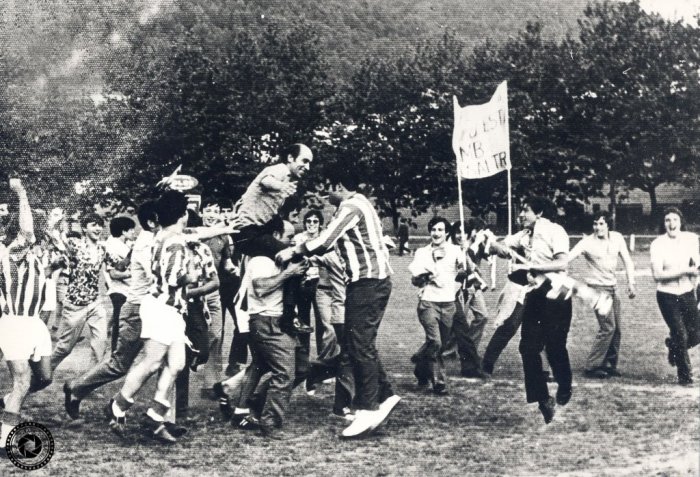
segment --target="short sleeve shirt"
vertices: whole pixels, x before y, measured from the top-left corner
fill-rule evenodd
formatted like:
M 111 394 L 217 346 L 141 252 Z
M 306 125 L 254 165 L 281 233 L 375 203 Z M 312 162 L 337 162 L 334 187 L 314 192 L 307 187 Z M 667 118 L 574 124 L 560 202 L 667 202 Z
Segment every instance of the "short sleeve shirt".
M 154 233 L 144 230 L 140 232 L 133 246 L 130 264 L 130 273 L 131 275 L 129 291 L 127 295 L 127 300 L 131 303 L 140 303 L 143 297 L 148 294 L 151 287 L 155 281 L 155 277 L 152 271 L 152 251 L 155 239 Z
M 280 191 L 267 190 L 261 185 L 262 180 L 268 176 L 283 182 L 291 182 L 291 172 L 286 164 L 281 163 L 264 168 L 252 182 L 235 207 L 241 226 L 254 225 L 263 225 L 270 221 L 279 210 L 282 205 L 289 195 Z
M 106 260 L 105 275 L 105 282 L 107 286 L 107 294 L 118 293 L 123 295 L 127 295 L 129 287 L 129 279 L 112 279 L 109 274 L 110 271 L 117 269 L 119 264 L 125 260 L 131 251 L 131 247 L 122 241 L 114 237 L 109 237 L 105 243 Z
M 248 281 L 248 313 L 252 315 L 256 314 L 275 317 L 282 316 L 283 312 L 283 287 L 280 287 L 268 294 L 262 296 L 257 293 L 253 284 L 253 280 L 260 278 L 267 278 L 276 276 L 283 271 L 269 257 L 259 256 L 251 259 L 247 266 L 247 271 L 244 278 Z
M 417 250 L 415 254 L 414 259 L 409 266 L 409 270 L 413 276 L 417 276 L 428 271 L 434 274 L 434 279 L 421 290 L 420 296 L 421 300 L 433 302 L 450 302 L 454 301 L 456 293 L 460 285 L 455 279 L 459 270 L 459 265 L 463 258 L 463 254 L 460 248 L 450 243 L 445 243 L 442 247 L 445 255 L 438 259 L 433 258 L 440 255 L 434 253 L 435 248 L 430 244 Z
M 663 271 L 679 271 L 690 266 L 691 260 L 695 266 L 700 265 L 699 248 L 699 244 L 698 235 L 690 232 L 679 232 L 677 238 L 673 239 L 666 234 L 658 237 L 651 243 L 650 250 L 651 261 L 656 262 L 661 266 Z M 678 295 L 693 291 L 696 281 L 688 276 L 684 276 L 677 279 L 669 281 L 657 282 L 657 291 Z
M 623 236 L 619 232 L 611 231 L 607 239 L 600 239 L 592 235 L 584 237 L 573 249 L 580 249 L 582 254 L 586 261 L 586 267 L 584 280 L 588 285 L 605 286 L 615 286 L 617 282 L 615 273 L 618 265 L 618 258 L 621 252 L 626 246 Z

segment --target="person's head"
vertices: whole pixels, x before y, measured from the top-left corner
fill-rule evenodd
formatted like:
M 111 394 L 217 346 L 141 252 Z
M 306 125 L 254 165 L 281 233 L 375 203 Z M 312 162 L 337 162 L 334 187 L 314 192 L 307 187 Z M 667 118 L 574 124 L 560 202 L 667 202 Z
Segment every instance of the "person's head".
M 437 216 L 432 218 L 429 222 L 427 227 L 430 234 L 431 240 L 432 245 L 441 245 L 445 240 L 451 228 L 450 224 L 446 219 L 442 217 Z
M 151 232 L 155 231 L 158 226 L 157 205 L 156 201 L 145 201 L 138 209 L 137 214 L 137 218 L 142 229 Z
M 116 217 L 111 220 L 109 225 L 110 231 L 111 236 L 117 238 L 121 238 L 125 240 L 133 240 L 135 237 L 136 229 L 136 225 L 134 221 L 130 218 L 126 217 Z
M 283 152 L 282 156 L 289 168 L 292 175 L 297 178 L 301 178 L 309 171 L 310 165 L 313 160 L 313 154 L 309 147 L 303 144 L 298 143 L 292 145 Z
M 676 207 L 667 207 L 663 212 L 663 225 L 665 232 L 669 237 L 674 238 L 678 235 L 679 232 L 685 230 L 684 217 L 681 211 Z
M 594 235 L 598 238 L 607 238 L 609 234 L 609 228 L 611 221 L 609 213 L 604 211 L 599 211 L 593 215 L 593 227 Z
M 295 230 L 294 226 L 291 222 L 284 220 L 279 216 L 274 216 L 270 223 L 270 228 L 274 237 L 285 245 L 289 246 L 292 242 L 293 238 L 295 234 Z
M 282 219 L 290 222 L 293 224 L 297 224 L 299 221 L 299 216 L 302 208 L 302 204 L 300 199 L 297 195 L 292 195 L 286 199 L 282 205 L 279 210 L 279 214 Z
M 471 238 L 478 232 L 486 228 L 486 224 L 484 220 L 480 218 L 476 217 L 471 217 L 465 225 L 465 232 L 466 236 Z
M 85 215 L 81 217 L 81 225 L 83 232 L 87 238 L 93 241 L 97 241 L 100 237 L 103 229 L 104 223 L 103 218 L 96 213 L 92 212 Z
M 203 221 L 199 214 L 188 207 L 187 212 L 187 220 L 186 225 L 188 228 L 192 228 L 199 227 L 203 226 Z
M 551 201 L 543 197 L 534 196 L 526 198 L 522 202 L 519 217 L 522 227 L 527 228 L 533 227 L 537 219 L 544 216 L 547 210 L 552 207 Z
M 359 190 L 359 187 L 362 181 L 358 172 L 355 168 L 350 165 L 346 164 L 345 167 L 336 167 L 329 171 L 329 179 L 331 185 L 329 189 L 329 202 L 336 206 Z
M 182 192 L 171 190 L 166 190 L 157 201 L 157 215 L 160 226 L 164 228 L 177 225 L 181 230 L 185 226 L 187 219 L 188 198 Z
M 311 234 L 318 234 L 320 227 L 324 224 L 324 219 L 322 213 L 318 210 L 314 209 L 309 211 L 304 215 L 303 222 L 305 231 Z
M 450 227 L 449 235 L 451 239 L 454 244 L 461 244 L 462 237 L 461 232 L 462 221 L 455 221 Z
M 221 212 L 219 204 L 215 201 L 205 201 L 202 208 L 202 218 L 204 226 L 213 226 L 219 223 L 221 219 Z

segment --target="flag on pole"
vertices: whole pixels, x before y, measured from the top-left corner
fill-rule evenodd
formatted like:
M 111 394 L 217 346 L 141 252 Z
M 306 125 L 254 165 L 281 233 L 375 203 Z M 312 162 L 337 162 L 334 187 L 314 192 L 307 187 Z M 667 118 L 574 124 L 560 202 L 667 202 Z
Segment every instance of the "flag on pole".
M 469 179 L 477 179 L 491 176 L 497 173 L 511 168 L 509 140 L 509 129 L 507 91 L 507 82 L 503 81 L 497 88 L 490 101 L 484 104 L 460 107 L 457 98 L 453 96 L 454 108 L 454 115 L 453 150 L 456 156 L 458 173 L 460 178 Z

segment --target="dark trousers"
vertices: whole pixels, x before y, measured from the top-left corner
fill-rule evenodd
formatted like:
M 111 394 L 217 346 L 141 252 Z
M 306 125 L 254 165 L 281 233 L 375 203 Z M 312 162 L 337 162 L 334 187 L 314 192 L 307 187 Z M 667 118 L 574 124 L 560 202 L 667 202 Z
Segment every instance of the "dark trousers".
M 241 281 L 239 277 L 234 277 L 230 284 L 225 287 L 220 287 L 220 292 L 222 303 L 222 319 L 225 318 L 225 312 L 228 311 L 232 319 L 234 326 L 234 330 L 229 354 L 228 365 L 229 370 L 238 365 L 244 365 L 248 359 L 248 339 L 249 333 L 241 333 L 239 327 L 234 305 L 233 304 L 234 298 L 240 287 Z
M 453 301 L 444 303 L 419 300 L 417 311 L 419 320 L 424 329 L 426 338 L 424 343 L 412 359 L 415 363 L 414 375 L 421 381 L 429 381 L 436 387 L 444 387 L 446 383 L 446 375 L 444 362 L 442 354 L 446 348 L 447 341 L 451 331 L 455 312 L 455 305 Z
M 352 364 L 346 351 L 347 347 L 345 340 L 344 324 L 334 324 L 333 327 L 341 352 L 331 357 L 311 362 L 307 378 L 311 384 L 315 384 L 330 378 L 336 378 L 333 410 L 340 412 L 345 408 L 352 406 L 352 401 L 355 395 L 355 385 Z
M 141 320 L 139 314 L 140 305 L 127 302 L 121 307 L 119 323 L 120 328 L 115 348 L 109 356 L 81 376 L 69 383 L 72 394 L 79 399 L 84 398 L 99 387 L 125 376 L 131 366 L 135 360 L 142 347 L 142 342 L 140 338 L 141 328 Z
M 250 315 L 250 347 L 252 358 L 252 362 L 247 370 L 241 395 L 244 402 L 254 408 L 261 409 L 260 416 L 261 426 L 281 426 L 284 420 L 284 416 L 290 400 L 296 374 L 297 358 L 297 339 L 282 330 L 281 317 L 273 317 L 258 315 Z M 268 373 L 266 388 L 262 398 L 252 399 L 260 382 L 260 378 Z M 262 399 L 263 405 L 255 405 L 256 400 L 259 404 Z
M 376 344 L 378 330 L 390 296 L 392 287 L 391 281 L 388 277 L 384 279 L 362 279 L 348 284 L 346 292 L 345 315 L 345 329 L 348 354 L 353 368 L 356 390 L 354 405 L 356 409 L 376 410 L 379 403 L 394 394 L 378 355 Z
M 549 288 L 546 284 L 539 288 L 528 293 L 525 302 L 522 318 L 521 340 L 519 349 L 522 359 L 525 377 L 525 385 L 527 402 L 542 402 L 549 397 L 546 378 L 543 372 L 541 355 L 542 349 L 546 350 L 547 357 L 555 379 L 558 384 L 558 392 L 569 392 L 572 384 L 572 375 L 568 352 L 566 346 L 572 315 L 572 306 L 571 299 L 565 300 L 550 300 L 545 296 Z
M 478 353 L 478 347 L 486 324 L 488 320 L 483 294 L 480 290 L 470 296 L 466 291 L 464 294 L 464 304 L 458 297 L 455 301 L 456 310 L 453 322 L 450 342 L 445 346 L 448 350 L 453 342 L 456 344 L 460 360 L 462 373 L 469 372 L 481 369 L 481 358 Z M 473 320 L 471 324 L 468 322 L 467 315 L 466 305 L 470 306 L 473 316 Z
M 119 320 L 120 312 L 122 307 L 126 301 L 126 296 L 120 293 L 112 293 L 108 295 L 112 304 L 113 310 L 111 322 L 111 351 L 114 351 L 116 348 L 118 339 L 119 331 Z
M 204 304 L 203 297 L 198 297 L 188 301 L 185 319 L 186 327 L 184 332 L 192 344 L 192 348 L 187 347 L 185 366 L 182 371 L 178 374 L 175 381 L 176 397 L 176 409 L 178 414 L 186 412 L 189 406 L 189 391 L 190 367 L 195 361 L 197 366 L 206 363 L 209 358 L 209 349 L 208 326 L 204 312 Z
M 698 315 L 697 302 L 693 292 L 689 292 L 681 295 L 675 295 L 657 291 L 657 301 L 662 315 L 670 331 L 671 351 L 675 359 L 679 381 L 689 381 L 692 377 L 692 371 L 688 353 L 688 349 L 693 347 L 700 342 L 700 316 Z
M 489 374 L 493 373 L 495 364 L 502 352 L 517 332 L 521 325 L 523 318 L 524 306 L 518 303 L 509 317 L 496 329 L 489 342 L 485 350 L 482 361 L 482 369 Z

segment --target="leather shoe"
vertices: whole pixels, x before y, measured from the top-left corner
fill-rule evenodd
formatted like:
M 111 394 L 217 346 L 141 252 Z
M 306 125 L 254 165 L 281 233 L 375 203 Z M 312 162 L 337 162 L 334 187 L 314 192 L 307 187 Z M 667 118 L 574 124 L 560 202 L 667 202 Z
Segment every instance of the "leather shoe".
M 539 403 L 539 409 L 543 417 L 546 424 L 551 423 L 554 417 L 555 413 L 555 401 L 550 395 L 546 400 Z
M 66 412 L 70 419 L 75 420 L 79 418 L 80 400 L 74 399 L 70 388 L 67 382 L 63 385 L 64 399 L 64 407 Z
M 567 404 L 570 400 L 572 396 L 572 390 L 570 387 L 568 390 L 564 390 L 560 388 L 558 390 L 557 388 L 556 399 L 556 403 L 563 406 Z
M 597 369 L 585 370 L 584 372 L 584 376 L 588 378 L 602 379 L 606 379 L 610 377 L 610 375 L 606 370 L 599 368 L 595 368 Z

